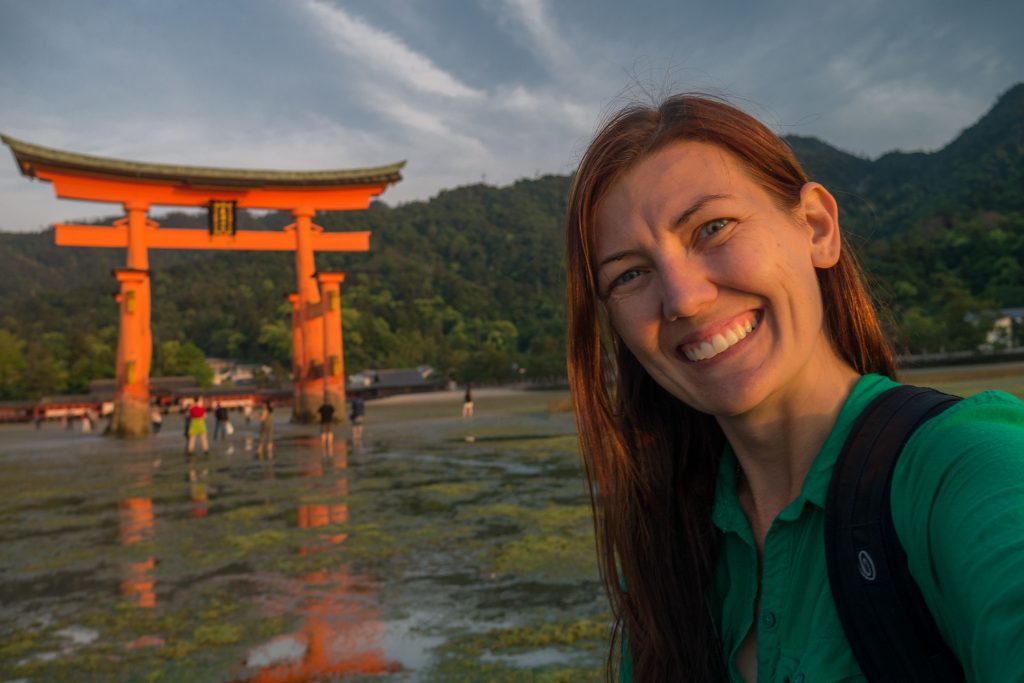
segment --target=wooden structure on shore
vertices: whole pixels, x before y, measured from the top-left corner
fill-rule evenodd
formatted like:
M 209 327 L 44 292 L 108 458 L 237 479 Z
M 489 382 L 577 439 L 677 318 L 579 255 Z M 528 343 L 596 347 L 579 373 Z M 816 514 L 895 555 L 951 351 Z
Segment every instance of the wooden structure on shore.
M 117 352 L 115 409 L 112 430 L 117 436 L 140 436 L 148 433 L 150 400 L 148 384 L 152 354 L 149 249 L 255 250 L 294 251 L 296 263 L 297 291 L 289 296 L 292 303 L 294 387 L 293 420 L 312 421 L 321 402 L 334 403 L 337 414 L 344 415 L 345 388 L 340 308 L 340 286 L 345 274 L 316 272 L 314 254 L 318 251 L 368 251 L 370 232 L 327 233 L 311 222 L 317 210 L 358 210 L 368 208 L 372 198 L 400 179 L 404 162 L 379 167 L 347 170 L 293 171 L 248 170 L 142 163 L 60 151 L 0 136 L 13 152 L 22 174 L 52 183 L 59 198 L 120 204 L 127 215 L 110 226 L 56 224 L 56 243 L 61 246 L 124 248 L 127 253 L 126 267 L 114 270 L 119 286 L 120 323 Z M 208 207 L 211 225 L 208 231 L 162 227 L 147 217 L 152 206 Z M 234 224 L 237 209 L 288 210 L 296 221 L 281 231 L 237 231 Z

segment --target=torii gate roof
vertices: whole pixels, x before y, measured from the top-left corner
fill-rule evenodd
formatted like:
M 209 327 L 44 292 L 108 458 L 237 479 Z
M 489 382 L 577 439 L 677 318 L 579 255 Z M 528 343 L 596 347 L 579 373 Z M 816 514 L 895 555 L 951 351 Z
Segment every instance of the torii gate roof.
M 63 170 L 98 177 L 148 181 L 195 186 L 267 188 L 328 187 L 378 185 L 399 182 L 401 178 L 400 170 L 404 167 L 405 161 L 383 166 L 353 169 L 302 171 L 240 169 L 149 163 L 116 159 L 52 149 L 0 135 L 0 139 L 10 147 L 23 175 L 35 177 L 38 168 Z

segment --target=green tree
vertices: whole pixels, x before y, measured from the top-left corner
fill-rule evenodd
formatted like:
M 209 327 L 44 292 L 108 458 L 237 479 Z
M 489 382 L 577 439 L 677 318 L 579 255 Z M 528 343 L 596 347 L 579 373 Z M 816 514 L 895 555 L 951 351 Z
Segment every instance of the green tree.
M 944 332 L 942 324 L 926 314 L 920 307 L 912 307 L 901 316 L 900 334 L 896 344 L 899 351 L 908 351 L 912 353 L 925 353 L 938 351 L 942 346 Z
M 66 391 L 69 374 L 67 364 L 65 336 L 62 332 L 46 332 L 36 341 L 27 346 L 26 357 L 26 368 L 23 374 L 23 384 L 26 395 L 30 398 L 39 398 L 45 395 L 59 394 Z
M 934 308 L 940 312 L 936 318 L 942 326 L 943 343 L 940 349 L 949 351 L 964 350 L 975 350 L 985 339 L 994 319 L 992 312 L 995 307 L 994 303 L 974 296 L 957 276 L 946 273 L 939 273 L 934 276 L 936 283 L 933 293 L 932 301 Z
M 566 379 L 566 357 L 565 346 L 561 339 L 550 336 L 538 336 L 533 338 L 528 352 L 523 361 L 526 376 L 530 378 L 560 381 Z
M 23 383 L 27 365 L 24 353 L 25 343 L 10 332 L 4 329 L 0 329 L 0 398 L 5 400 L 21 398 L 25 396 L 25 389 Z
M 108 325 L 95 333 L 78 331 L 73 332 L 69 341 L 68 355 L 69 361 L 68 390 L 75 393 L 87 392 L 91 381 L 98 378 L 110 378 L 114 376 L 116 352 L 116 329 Z
M 207 388 L 212 386 L 213 372 L 206 360 L 203 351 L 197 346 L 190 342 L 181 343 L 175 340 L 160 343 L 157 354 L 157 361 L 154 365 L 155 374 L 163 376 L 177 376 L 188 375 L 192 376 L 200 387 Z

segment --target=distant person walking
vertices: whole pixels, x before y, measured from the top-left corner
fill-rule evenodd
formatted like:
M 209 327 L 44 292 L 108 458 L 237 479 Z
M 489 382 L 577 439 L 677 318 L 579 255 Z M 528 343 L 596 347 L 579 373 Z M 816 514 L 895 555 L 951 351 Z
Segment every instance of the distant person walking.
M 160 410 L 155 404 L 151 410 L 150 416 L 152 433 L 155 435 L 159 434 L 162 427 L 163 418 Z
M 228 409 L 218 402 L 214 404 L 215 426 L 213 436 L 214 440 L 226 438 L 226 426 L 228 422 Z
M 471 384 L 467 384 L 464 399 L 462 411 L 462 417 L 465 419 L 469 419 L 473 417 L 474 409 L 474 405 L 471 388 Z
M 273 425 L 272 416 L 273 408 L 268 400 L 263 405 L 259 418 L 260 427 L 257 451 L 258 457 L 263 458 L 264 448 L 266 448 L 267 458 L 270 459 L 273 457 Z
M 321 421 L 321 445 L 330 450 L 333 446 L 333 420 L 335 409 L 331 403 L 325 401 L 318 409 Z
M 205 418 L 206 412 L 204 405 L 204 401 L 201 396 L 191 407 L 188 412 L 189 418 L 187 432 L 188 436 L 187 453 L 189 455 L 193 454 L 196 437 L 199 437 L 204 454 L 209 454 L 209 447 L 207 435 L 207 427 Z
M 354 447 L 359 448 L 362 446 L 363 427 L 365 412 L 365 404 L 363 399 L 357 395 L 351 400 L 350 417 L 352 424 L 352 439 Z

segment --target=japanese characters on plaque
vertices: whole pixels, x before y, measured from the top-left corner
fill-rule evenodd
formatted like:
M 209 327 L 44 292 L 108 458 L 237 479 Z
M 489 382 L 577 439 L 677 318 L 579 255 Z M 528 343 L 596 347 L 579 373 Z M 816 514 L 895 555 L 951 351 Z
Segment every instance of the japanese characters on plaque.
M 209 204 L 209 232 L 211 236 L 234 236 L 236 231 L 236 201 L 211 200 Z

